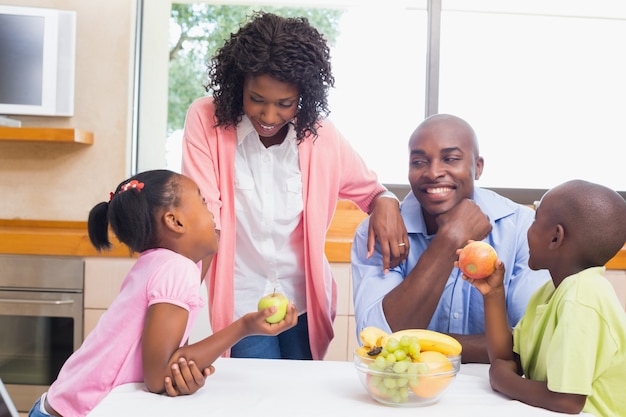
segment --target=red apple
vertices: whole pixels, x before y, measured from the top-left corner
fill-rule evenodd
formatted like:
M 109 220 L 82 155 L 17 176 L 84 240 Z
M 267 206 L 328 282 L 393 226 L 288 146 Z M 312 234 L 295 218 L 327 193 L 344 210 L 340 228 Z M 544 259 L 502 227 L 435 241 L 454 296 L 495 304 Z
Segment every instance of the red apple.
M 273 306 L 276 306 L 276 312 L 270 316 L 266 318 L 267 322 L 272 324 L 277 323 L 281 321 L 285 318 L 289 301 L 285 295 L 278 293 L 274 289 L 274 292 L 270 294 L 266 295 L 259 300 L 258 305 L 258 310 L 260 311 Z
M 493 247 L 487 243 L 480 241 L 473 241 L 466 245 L 459 254 L 458 264 L 461 271 L 468 277 L 474 279 L 482 279 L 487 277 L 495 271 L 495 263 L 497 259 L 497 254 Z

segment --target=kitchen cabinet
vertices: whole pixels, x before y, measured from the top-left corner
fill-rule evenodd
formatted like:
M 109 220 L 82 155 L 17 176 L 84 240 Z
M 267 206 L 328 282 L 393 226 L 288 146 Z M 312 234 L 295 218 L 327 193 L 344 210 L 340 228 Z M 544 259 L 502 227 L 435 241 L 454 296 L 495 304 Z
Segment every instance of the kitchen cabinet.
M 84 259 L 84 327 L 84 338 L 93 330 L 102 315 L 108 308 L 119 292 L 122 282 L 129 271 L 137 259 L 131 258 L 110 258 L 88 257 Z
M 102 315 L 107 309 L 117 294 L 124 278 L 134 263 L 136 259 L 87 257 L 85 261 L 84 318 L 84 336 L 86 337 L 93 329 Z M 335 337 L 332 341 L 325 359 L 330 360 L 350 360 L 352 351 L 356 348 L 356 338 L 352 294 L 351 271 L 349 263 L 330 263 L 337 282 L 338 294 L 337 315 L 334 325 Z M 199 340 L 212 333 L 208 319 L 208 311 L 205 306 L 205 311 L 201 313 L 195 327 L 190 336 L 191 343 Z

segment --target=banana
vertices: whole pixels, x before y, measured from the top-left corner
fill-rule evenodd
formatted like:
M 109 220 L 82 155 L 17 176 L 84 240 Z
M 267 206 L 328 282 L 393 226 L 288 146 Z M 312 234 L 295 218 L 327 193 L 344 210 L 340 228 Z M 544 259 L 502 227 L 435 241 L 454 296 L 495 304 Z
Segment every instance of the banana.
M 462 348 L 461 344 L 454 338 L 446 334 L 425 329 L 407 329 L 388 334 L 380 341 L 380 345 L 384 347 L 390 338 L 394 338 L 399 341 L 403 336 L 417 337 L 420 345 L 421 351 L 437 351 L 449 356 L 455 356 L 461 354 Z
M 369 357 L 368 353 L 370 349 L 369 347 L 361 346 L 355 350 L 356 355 L 357 355 L 362 358 L 367 358 Z
M 381 341 L 383 338 L 389 335 L 387 332 L 379 328 L 373 326 L 369 326 L 361 330 L 359 334 L 360 341 L 362 342 L 363 346 L 371 348 L 378 346 L 382 346 Z

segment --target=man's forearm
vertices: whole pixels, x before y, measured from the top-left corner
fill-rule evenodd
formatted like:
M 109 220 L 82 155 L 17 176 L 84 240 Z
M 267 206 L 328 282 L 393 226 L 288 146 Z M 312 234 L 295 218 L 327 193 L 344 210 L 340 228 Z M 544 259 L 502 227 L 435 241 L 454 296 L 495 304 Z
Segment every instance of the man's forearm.
M 486 335 L 483 333 L 481 334 L 464 335 L 456 334 L 451 334 L 451 336 L 457 339 L 462 344 L 462 351 L 461 355 L 462 363 L 490 363 L 487 347 Z
M 409 328 L 426 328 L 430 322 L 438 304 L 446 283 L 453 268 L 456 257 L 456 245 L 443 239 L 435 238 L 423 253 L 415 266 L 401 283 L 385 296 L 382 303 L 387 322 L 393 331 Z

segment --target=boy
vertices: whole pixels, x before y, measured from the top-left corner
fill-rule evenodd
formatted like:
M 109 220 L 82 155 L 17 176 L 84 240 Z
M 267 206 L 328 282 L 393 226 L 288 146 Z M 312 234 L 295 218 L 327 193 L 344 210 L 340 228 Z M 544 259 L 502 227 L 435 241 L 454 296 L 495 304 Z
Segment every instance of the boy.
M 493 389 L 515 399 L 531 405 L 563 413 L 578 413 L 582 411 L 597 416 L 626 416 L 626 315 L 611 285 L 603 276 L 604 266 L 622 247 L 626 240 L 626 201 L 617 193 L 603 186 L 580 180 L 573 180 L 560 185 L 547 192 L 536 211 L 535 220 L 528 231 L 529 267 L 534 270 L 547 269 L 552 278 L 531 297 L 525 314 L 512 331 L 507 324 L 503 285 L 504 265 L 498 259 L 495 273 L 483 280 L 474 280 L 464 277 L 483 294 L 488 351 L 491 363 L 490 382 Z

